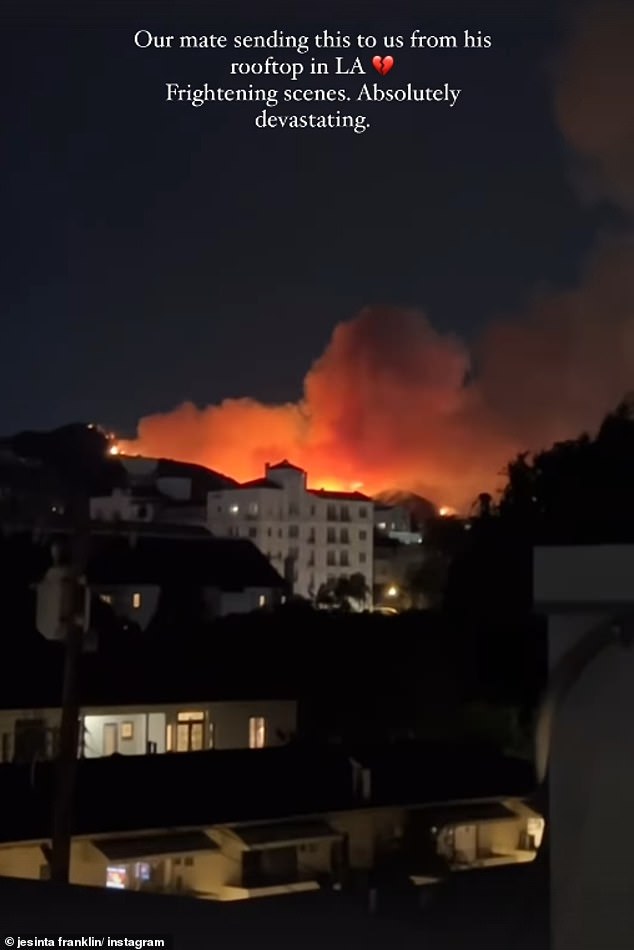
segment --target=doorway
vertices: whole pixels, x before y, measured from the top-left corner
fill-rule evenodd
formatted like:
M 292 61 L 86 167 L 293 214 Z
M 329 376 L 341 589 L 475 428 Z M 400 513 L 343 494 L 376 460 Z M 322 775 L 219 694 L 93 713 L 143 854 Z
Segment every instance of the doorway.
M 118 752 L 118 723 L 106 723 L 103 727 L 103 756 L 109 756 Z
M 454 850 L 455 860 L 461 864 L 471 864 L 477 859 L 477 827 L 475 824 L 456 827 L 454 833 Z

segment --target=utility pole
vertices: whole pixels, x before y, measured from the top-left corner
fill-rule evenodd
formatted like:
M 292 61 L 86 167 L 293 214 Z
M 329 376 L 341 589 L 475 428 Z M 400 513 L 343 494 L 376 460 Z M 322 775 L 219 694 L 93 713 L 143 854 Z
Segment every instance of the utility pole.
M 70 563 L 63 580 L 61 619 L 64 631 L 65 649 L 62 694 L 62 712 L 60 729 L 53 820 L 50 871 L 51 880 L 57 883 L 69 883 L 74 799 L 79 749 L 79 724 L 80 706 L 78 684 L 79 665 L 88 615 L 87 606 L 87 591 L 84 578 L 86 554 L 87 530 L 87 515 L 81 501 L 76 500 L 77 510 L 71 512 L 73 531 L 71 540 Z

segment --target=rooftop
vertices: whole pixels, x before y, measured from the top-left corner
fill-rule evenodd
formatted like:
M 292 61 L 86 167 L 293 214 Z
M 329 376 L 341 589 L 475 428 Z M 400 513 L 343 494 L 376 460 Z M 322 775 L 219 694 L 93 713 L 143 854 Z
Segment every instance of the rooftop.
M 297 743 L 287 746 L 253 750 L 223 751 L 82 759 L 78 763 L 74 834 L 86 835 L 134 832 L 162 828 L 193 828 L 240 822 L 265 823 L 282 819 L 306 817 L 358 807 L 397 805 L 433 805 L 526 796 L 532 789 L 533 767 L 475 748 L 455 746 L 439 748 L 414 742 L 364 751 L 340 747 Z M 51 806 L 56 774 L 55 762 L 32 765 L 0 765 L 0 793 L 4 806 L 0 814 L 0 841 L 41 840 L 50 837 Z M 372 799 L 362 801 L 354 792 L 352 758 L 372 768 Z M 112 795 L 112 789 L 135 789 L 135 795 Z
M 86 575 L 92 586 L 129 585 L 202 587 L 217 588 L 224 591 L 238 591 L 248 588 L 284 588 L 284 581 L 261 552 L 248 539 L 216 538 L 203 528 L 187 528 L 179 526 L 116 523 L 110 526 L 91 527 Z M 26 583 L 41 580 L 51 562 L 51 542 L 67 536 L 63 529 L 42 537 L 36 543 L 31 534 L 17 533 L 0 539 L 0 553 L 11 560 L 15 568 L 16 560 L 22 564 Z
M 267 464 L 267 470 L 271 471 L 278 470 L 290 470 L 302 473 L 305 471 L 303 469 L 293 464 L 286 459 L 284 459 L 276 464 Z
M 275 683 L 270 677 L 264 679 L 258 670 L 243 670 L 234 662 L 229 667 L 215 666 L 209 661 L 213 654 L 212 648 L 201 655 L 195 648 L 188 650 L 183 630 L 179 628 L 180 637 L 163 637 L 161 630 L 148 632 L 146 637 L 125 630 L 111 647 L 104 638 L 104 650 L 97 653 L 83 653 L 80 659 L 79 682 L 79 701 L 83 707 L 134 706 L 154 706 L 228 701 L 295 700 L 296 694 L 280 675 Z M 63 644 L 47 641 L 37 633 L 20 629 L 19 640 L 11 656 L 5 655 L 0 673 L 0 709 L 36 709 L 60 707 L 63 673 Z
M 336 491 L 330 491 L 323 489 L 309 489 L 310 494 L 326 499 L 373 503 L 373 499 L 357 491 L 350 492 Z
M 239 485 L 238 487 L 243 489 L 258 488 L 264 488 L 280 490 L 281 486 L 273 480 L 266 478 L 259 478 Z

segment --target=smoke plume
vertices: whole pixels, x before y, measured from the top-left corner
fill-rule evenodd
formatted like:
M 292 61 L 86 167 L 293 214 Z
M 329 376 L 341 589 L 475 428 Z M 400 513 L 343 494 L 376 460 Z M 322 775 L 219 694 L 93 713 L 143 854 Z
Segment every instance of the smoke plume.
M 188 403 L 167 414 L 146 417 L 139 423 L 137 440 L 121 447 L 128 452 L 199 462 L 243 481 L 261 475 L 265 463 L 285 457 L 307 469 L 313 487 L 359 488 L 371 493 L 396 487 L 417 491 L 438 503 L 465 509 L 481 491 L 496 491 L 505 465 L 518 451 L 537 450 L 596 427 L 604 416 L 634 385 L 634 232 L 600 239 L 577 288 L 537 297 L 524 312 L 489 326 L 470 352 L 457 337 L 437 332 L 424 313 L 385 308 L 370 308 L 336 328 L 328 346 L 306 375 L 302 400 L 295 404 L 268 407 L 249 399 L 231 400 L 201 410 Z M 603 4 L 600 14 L 588 8 L 575 22 L 557 72 L 554 98 L 555 114 L 561 130 L 596 199 L 608 200 L 627 215 L 634 211 L 634 69 L 634 14 L 619 7 L 610 13 Z

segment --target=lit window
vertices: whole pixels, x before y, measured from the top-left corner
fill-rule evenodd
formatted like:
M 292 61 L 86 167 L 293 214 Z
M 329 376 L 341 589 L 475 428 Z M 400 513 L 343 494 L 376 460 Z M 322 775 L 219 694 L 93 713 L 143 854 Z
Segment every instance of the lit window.
M 185 711 L 177 713 L 176 738 L 176 752 L 202 751 L 204 747 L 204 737 L 205 715 L 203 711 Z
M 379 529 L 384 530 L 387 528 L 386 522 L 382 522 L 378 524 Z
M 134 592 L 132 598 L 132 605 L 134 609 L 139 609 L 141 605 L 141 594 L 138 592 Z
M 133 739 L 134 735 L 134 722 L 121 722 L 120 735 L 122 740 L 129 740 Z
M 128 875 L 128 868 L 124 866 L 122 867 L 107 867 L 106 874 L 106 888 L 125 889 L 128 885 L 129 880 Z
M 251 717 L 249 720 L 249 748 L 263 748 L 265 745 L 266 732 L 265 721 L 264 717 Z
M 266 597 L 264 594 L 260 594 L 258 599 L 259 607 L 263 607 L 266 606 Z
M 239 506 L 235 504 L 231 505 L 229 510 L 231 514 L 237 514 L 239 511 Z
M 108 594 L 102 594 L 101 593 L 100 598 L 103 602 L 107 604 L 111 604 L 112 602 L 112 596 Z

